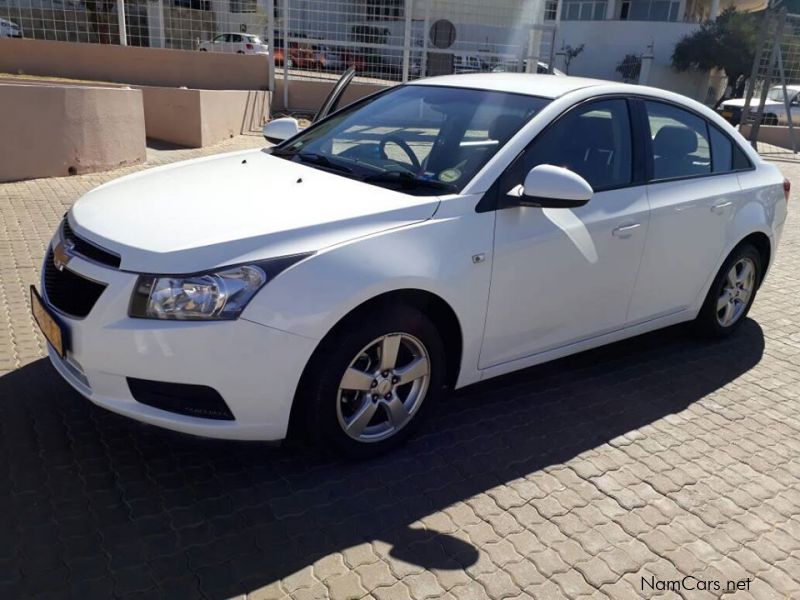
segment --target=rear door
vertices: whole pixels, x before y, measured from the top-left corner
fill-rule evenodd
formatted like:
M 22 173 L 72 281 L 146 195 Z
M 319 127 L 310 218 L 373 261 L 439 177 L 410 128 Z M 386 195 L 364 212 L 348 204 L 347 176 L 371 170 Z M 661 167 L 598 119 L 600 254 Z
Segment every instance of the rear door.
M 645 99 L 639 105 L 644 109 L 649 130 L 647 158 L 650 167 L 647 190 L 650 206 L 650 226 L 639 276 L 631 303 L 629 319 L 632 323 L 644 321 L 682 311 L 692 306 L 704 290 L 717 267 L 726 244 L 728 224 L 743 197 L 733 163 L 734 157 L 732 142 L 726 135 L 699 115 L 672 104 Z

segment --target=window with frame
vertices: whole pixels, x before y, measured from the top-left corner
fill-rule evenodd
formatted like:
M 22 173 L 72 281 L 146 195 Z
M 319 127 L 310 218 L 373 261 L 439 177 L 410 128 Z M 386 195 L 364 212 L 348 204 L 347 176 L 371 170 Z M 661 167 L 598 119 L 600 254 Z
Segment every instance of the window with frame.
M 367 20 L 399 20 L 404 18 L 404 0 L 367 0 L 366 5 L 366 14 Z
M 741 148 L 727 135 L 714 125 L 710 123 L 708 125 L 710 135 L 712 164 L 712 169 L 714 173 L 722 173 L 731 172 L 749 169 L 752 166 L 749 159 Z
M 651 144 L 651 154 L 653 170 L 652 179 L 657 180 L 691 177 L 712 173 L 711 151 L 706 120 L 688 111 L 666 103 L 647 100 L 644 104 L 647 114 Z
M 229 7 L 231 13 L 255 13 L 257 10 L 257 0 L 229 0 Z
M 545 2 L 544 19 L 546 21 L 555 21 L 557 17 L 558 5 L 558 0 L 548 0 Z
M 607 0 L 567 0 L 562 3 L 561 20 L 601 20 L 605 19 L 607 6 Z
M 502 193 L 506 193 L 524 180 L 526 174 L 535 166 L 546 164 L 564 167 L 582 176 L 596 192 L 625 186 L 632 182 L 632 149 L 630 121 L 627 103 L 623 98 L 595 101 L 576 107 L 538 135 L 514 167 L 509 170 L 509 179 L 504 179 Z
M 620 14 L 620 20 L 664 21 L 676 21 L 678 16 L 680 2 L 676 0 L 627 0 L 622 3 Z

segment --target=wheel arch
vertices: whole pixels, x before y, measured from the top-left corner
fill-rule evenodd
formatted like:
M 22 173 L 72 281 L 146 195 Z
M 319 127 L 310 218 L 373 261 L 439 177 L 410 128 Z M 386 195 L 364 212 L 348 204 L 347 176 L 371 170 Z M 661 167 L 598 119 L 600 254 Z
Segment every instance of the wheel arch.
M 461 368 L 464 340 L 461 324 L 455 311 L 450 304 L 439 295 L 427 290 L 416 288 L 404 288 L 384 292 L 365 300 L 353 308 L 336 322 L 319 342 L 304 367 L 295 394 L 290 415 L 289 428 L 290 435 L 295 431 L 300 420 L 299 416 L 302 411 L 302 402 L 299 397 L 303 393 L 304 383 L 307 379 L 309 366 L 325 351 L 326 346 L 335 335 L 344 328 L 352 326 L 365 311 L 376 310 L 383 306 L 402 304 L 418 309 L 429 317 L 440 333 L 445 349 L 446 367 L 447 371 L 445 381 L 448 387 L 455 387 Z
M 766 275 L 772 255 L 772 241 L 769 235 L 763 230 L 751 230 L 749 233 L 735 237 L 739 241 L 732 245 L 727 251 L 722 253 L 715 268 L 702 288 L 695 301 L 696 310 L 700 310 L 715 279 L 728 257 L 743 245 L 750 244 L 754 246 L 757 250 L 762 259 L 763 266 L 761 277 L 758 283 L 759 288 Z
M 761 277 L 758 283 L 759 288 L 763 281 L 770 263 L 772 254 L 771 241 L 769 237 L 764 233 L 760 231 L 756 231 L 743 238 L 728 254 L 728 256 L 743 245 L 750 244 L 756 248 L 762 260 L 762 270 Z

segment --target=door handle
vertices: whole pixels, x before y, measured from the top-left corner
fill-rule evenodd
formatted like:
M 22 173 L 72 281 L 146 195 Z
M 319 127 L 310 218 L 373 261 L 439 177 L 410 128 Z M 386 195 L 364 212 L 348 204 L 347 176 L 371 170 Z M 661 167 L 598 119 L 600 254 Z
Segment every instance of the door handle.
M 711 211 L 716 214 L 722 214 L 724 211 L 724 209 L 732 205 L 734 203 L 731 201 L 727 201 L 717 204 L 716 204 L 711 207 Z
M 615 237 L 626 238 L 632 236 L 633 231 L 642 226 L 639 222 L 631 224 L 620 226 L 614 229 L 612 233 Z

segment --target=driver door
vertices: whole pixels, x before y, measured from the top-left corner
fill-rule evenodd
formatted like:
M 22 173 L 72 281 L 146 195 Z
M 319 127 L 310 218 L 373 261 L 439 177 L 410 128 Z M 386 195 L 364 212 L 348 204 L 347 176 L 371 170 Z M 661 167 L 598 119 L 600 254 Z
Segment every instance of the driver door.
M 562 347 L 624 327 L 628 308 L 643 251 L 649 216 L 646 188 L 640 180 L 640 169 L 634 169 L 631 128 L 627 100 L 617 98 L 592 101 L 574 108 L 544 131 L 500 178 L 495 186 L 501 198 L 510 191 L 517 194 L 528 170 L 540 164 L 553 164 L 565 167 L 579 174 L 591 184 L 596 193 L 585 206 L 575 209 L 524 207 L 515 206 L 498 210 L 496 216 L 493 267 L 484 339 L 479 366 L 486 368 Z

